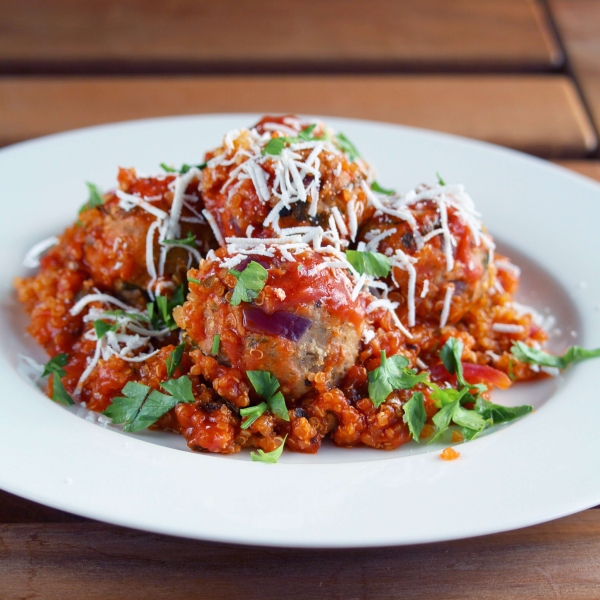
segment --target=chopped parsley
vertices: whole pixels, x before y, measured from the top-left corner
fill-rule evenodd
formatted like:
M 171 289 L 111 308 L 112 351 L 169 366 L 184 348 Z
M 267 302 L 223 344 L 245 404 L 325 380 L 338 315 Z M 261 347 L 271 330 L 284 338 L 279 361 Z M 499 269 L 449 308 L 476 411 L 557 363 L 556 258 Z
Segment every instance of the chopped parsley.
M 184 285 L 182 284 L 177 288 L 172 297 L 162 296 L 157 296 L 153 302 L 147 304 L 147 310 L 151 324 L 156 329 L 168 328 L 173 330 L 178 328 L 174 320 L 172 313 L 174 308 L 183 304 L 185 299 Z
M 408 359 L 401 355 L 397 355 L 387 358 L 385 350 L 381 350 L 381 365 L 368 374 L 368 390 L 369 396 L 376 408 L 382 404 L 393 390 L 408 389 L 412 389 L 419 383 L 424 381 L 427 377 L 427 373 L 417 374 L 415 370 L 407 368 L 409 364 Z
M 491 420 L 494 425 L 510 421 L 525 415 L 533 410 L 532 406 L 526 405 L 511 407 L 499 405 L 493 403 L 480 397 L 476 400 L 475 410 L 485 418 Z
M 118 316 L 122 316 L 137 320 L 140 320 L 145 322 L 149 322 L 151 320 L 147 316 L 142 314 L 130 312 L 120 309 L 116 309 L 114 310 L 107 310 L 103 311 L 103 315 Z
M 179 170 L 175 168 L 164 163 L 160 163 L 160 167 L 167 173 L 175 173 L 184 174 L 188 172 L 192 168 L 196 168 L 200 170 L 204 169 L 207 165 L 207 163 L 197 164 L 199 165 L 193 165 L 183 164 Z
M 57 374 L 62 377 L 67 374 L 62 367 L 66 366 L 69 360 L 69 355 L 65 353 L 61 353 L 54 357 L 44 365 L 44 369 L 42 375 L 42 377 L 52 374 Z
M 211 355 L 215 356 L 218 355 L 220 347 L 220 334 L 215 334 L 213 338 L 212 346 L 211 351 Z
M 458 383 L 460 387 L 468 387 L 468 385 L 464 378 L 461 357 L 462 357 L 463 345 L 462 341 L 452 337 L 449 337 L 439 354 L 443 364 L 446 369 L 451 375 L 455 375 Z
M 391 264 L 389 258 L 378 252 L 373 252 L 353 250 L 347 250 L 345 254 L 348 261 L 355 269 L 359 274 L 366 274 L 370 276 L 385 277 L 388 275 L 391 269 Z
M 571 364 L 598 357 L 600 357 L 600 348 L 592 350 L 588 350 L 584 349 L 579 346 L 572 346 L 561 356 L 554 356 L 540 350 L 531 347 L 522 342 L 518 341 L 511 347 L 511 352 L 514 357 L 523 362 L 537 365 L 562 369 L 566 369 Z
M 181 245 L 188 246 L 192 248 L 196 249 L 197 247 L 196 239 L 190 230 L 185 238 L 181 239 L 168 239 L 162 240 L 161 244 L 170 245 Z
M 360 154 L 354 144 L 342 133 L 335 134 L 335 140 L 338 147 L 347 154 L 350 161 L 353 162 L 358 158 L 360 158 Z
M 446 186 L 447 185 L 443 178 L 442 178 L 438 172 L 436 172 L 436 176 L 438 180 L 438 184 L 442 186 Z
M 89 182 L 86 182 L 89 192 L 89 196 L 87 202 L 81 206 L 79 210 L 79 214 L 88 210 L 95 208 L 104 204 L 104 202 L 101 191 L 99 189 L 96 185 Z
M 122 391 L 123 397 L 114 398 L 112 404 L 102 413 L 113 420 L 114 424 L 124 423 L 124 431 L 135 432 L 147 428 L 179 403 L 191 403 L 195 401 L 192 391 L 191 380 L 186 375 L 176 379 L 171 379 L 165 382 L 161 383 L 161 387 L 170 393 L 165 394 L 137 382 L 127 382 Z
M 266 404 L 271 412 L 283 420 L 290 421 L 284 397 L 281 392 L 276 390 L 281 386 L 276 377 L 265 371 L 255 370 L 257 371 L 246 371 L 246 374 L 257 394 L 266 400 Z M 246 420 L 241 428 L 247 428 Z
M 181 363 L 185 346 L 184 342 L 176 347 L 169 355 L 166 361 L 167 375 L 170 379 L 174 373 Z
M 249 302 L 258 297 L 259 292 L 263 289 L 269 272 L 257 262 L 251 261 L 243 271 L 229 270 L 228 273 L 236 277 L 237 281 L 230 301 L 231 305 L 237 306 L 242 302 Z
M 266 402 L 262 402 L 255 406 L 240 409 L 240 415 L 245 418 L 241 426 L 242 429 L 247 429 L 267 410 L 268 406 Z
M 43 377 L 51 375 L 53 379 L 53 391 L 52 400 L 65 405 L 72 405 L 75 403 L 66 390 L 60 378 L 66 376 L 66 371 L 62 368 L 68 363 L 69 357 L 65 352 L 57 355 L 45 364 L 42 375 Z
M 279 156 L 287 144 L 297 143 L 305 141 L 313 141 L 315 138 L 311 135 L 316 126 L 316 123 L 310 125 L 299 132 L 297 136 L 285 136 L 272 138 L 266 145 L 262 152 L 263 155 L 267 154 L 275 156 Z
M 94 329 L 98 340 L 102 339 L 106 334 L 107 332 L 112 331 L 114 332 L 118 330 L 120 324 L 115 322 L 116 323 L 111 324 L 101 320 L 95 320 L 93 323 Z
M 377 182 L 378 181 L 374 181 L 371 186 L 371 189 L 376 192 L 379 193 L 390 196 L 396 193 L 396 190 L 386 189 L 380 186 Z
M 251 452 L 251 460 L 255 462 L 261 462 L 274 464 L 277 463 L 283 451 L 285 444 L 285 442 L 288 436 L 286 435 L 283 440 L 280 446 L 274 450 L 267 453 L 260 449 L 256 452 Z
M 195 278 L 188 276 L 187 278 L 188 282 L 193 283 L 200 285 L 201 285 L 201 281 Z
M 422 392 L 415 392 L 408 401 L 403 406 L 404 415 L 403 416 L 403 420 L 408 426 L 413 439 L 418 442 L 420 434 L 425 424 L 427 417 L 424 405 L 424 396 Z

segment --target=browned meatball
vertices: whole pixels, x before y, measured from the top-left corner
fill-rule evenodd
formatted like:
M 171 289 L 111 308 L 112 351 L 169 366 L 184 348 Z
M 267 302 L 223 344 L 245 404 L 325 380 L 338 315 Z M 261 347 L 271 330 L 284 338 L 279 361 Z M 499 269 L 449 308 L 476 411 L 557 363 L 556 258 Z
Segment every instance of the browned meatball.
M 121 169 L 119 173 L 119 190 L 105 194 L 103 204 L 81 212 L 78 224 L 66 231 L 55 251 L 63 254 L 63 262 L 71 264 L 88 273 L 97 287 L 137 304 L 144 304 L 147 290 L 164 293 L 183 282 L 188 268 L 198 263 L 199 253 L 203 254 L 216 245 L 212 232 L 201 213 L 203 207 L 198 192 L 199 178 L 192 179 L 185 190 L 186 200 L 177 223 L 167 238 L 178 239 L 194 238 L 193 249 L 188 250 L 185 245 L 159 244 L 160 223 L 167 219 L 173 205 L 175 175 L 147 178 L 138 178 L 134 170 Z M 152 265 L 148 263 L 149 228 L 152 236 Z M 164 265 L 161 269 L 161 255 L 167 248 Z M 134 202 L 143 202 L 145 209 Z
M 408 220 L 379 211 L 361 230 L 359 238 L 371 250 L 376 250 L 390 257 L 393 267 L 390 282 L 395 289 L 393 298 L 401 303 L 398 312 L 400 318 L 411 325 L 415 319 L 435 321 L 443 326 L 447 323 L 455 323 L 464 317 L 493 281 L 496 269 L 489 261 L 492 240 L 480 231 L 477 239 L 459 211 L 451 206 L 444 207 L 447 218 L 447 233 L 442 232 L 443 227 L 439 205 L 433 200 L 424 200 L 402 208 L 413 218 Z
M 233 263 L 232 256 L 221 249 L 211 259 L 203 260 L 198 270 L 189 271 L 190 291 L 187 301 L 174 312 L 175 320 L 205 355 L 211 354 L 215 334 L 220 336 L 220 345 L 217 358 L 220 363 L 243 372 L 250 370 L 268 371 L 278 379 L 286 399 L 296 399 L 313 389 L 326 389 L 337 384 L 357 358 L 364 319 L 364 296 L 351 300 L 352 285 L 344 270 L 323 267 L 325 262 L 321 255 L 306 247 L 294 254 L 294 261 L 286 260 L 274 245 L 267 249 L 273 256 L 250 256 L 235 266 L 236 272 L 243 272 L 252 259 L 259 262 L 268 272 L 264 287 L 252 301 L 233 305 L 233 292 L 238 280 L 229 270 L 227 263 Z
M 345 151 L 342 142 L 321 124 L 316 124 L 304 140 L 281 142 L 281 147 L 271 150 L 279 154 L 270 154 L 269 149 L 277 140 L 297 136 L 303 127 L 313 127 L 310 123 L 301 124 L 295 117 L 265 117 L 252 129 L 232 132 L 226 136 L 224 144 L 206 155 L 207 166 L 202 173 L 202 192 L 206 206 L 215 219 L 224 237 L 246 235 L 250 226 L 250 233 L 256 237 L 272 237 L 284 228 L 320 226 L 324 229 L 330 229 L 330 218 L 334 219 L 341 236 L 346 239 L 355 238 L 357 228 L 372 212 L 363 188 L 363 183 L 369 176 L 369 165 L 353 154 Z

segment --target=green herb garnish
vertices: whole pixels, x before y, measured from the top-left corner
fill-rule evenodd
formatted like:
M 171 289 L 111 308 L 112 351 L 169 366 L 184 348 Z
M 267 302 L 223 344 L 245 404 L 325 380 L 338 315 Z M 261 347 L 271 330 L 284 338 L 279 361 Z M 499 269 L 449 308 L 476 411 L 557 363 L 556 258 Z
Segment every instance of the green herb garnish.
M 162 240 L 161 244 L 170 245 L 181 245 L 188 246 L 192 248 L 196 249 L 197 247 L 196 239 L 190 230 L 185 238 L 181 239 L 168 239 Z
M 419 442 L 419 437 L 427 418 L 424 405 L 424 397 L 422 392 L 415 392 L 407 402 L 403 406 L 404 415 L 403 416 L 403 421 L 408 425 L 410 433 L 415 441 Z
M 446 369 L 451 375 L 455 375 L 460 388 L 470 386 L 464 379 L 461 357 L 462 357 L 463 345 L 462 341 L 455 338 L 449 337 L 439 354 L 440 357 Z
M 241 426 L 242 429 L 247 429 L 267 410 L 268 406 L 266 402 L 262 402 L 255 406 L 240 409 L 240 415 L 245 418 Z
M 348 156 L 349 160 L 352 162 L 361 157 L 357 149 L 351 141 L 342 133 L 335 134 L 336 143 L 340 149 L 344 151 Z
M 120 324 L 116 323 L 111 324 L 101 320 L 95 320 L 93 323 L 94 329 L 98 340 L 102 339 L 106 334 L 106 333 L 110 331 L 114 332 L 118 330 Z
M 353 250 L 347 250 L 345 254 L 348 261 L 358 273 L 371 276 L 386 277 L 389 273 L 391 269 L 391 263 L 388 257 L 378 252 L 373 252 Z
M 188 282 L 193 283 L 200 285 L 201 285 L 201 281 L 195 278 L 188 276 L 187 278 Z
M 369 373 L 368 378 L 369 382 L 368 389 L 369 396 L 376 408 L 382 404 L 393 390 L 408 389 L 412 389 L 419 383 L 424 381 L 427 377 L 427 373 L 417 374 L 415 370 L 407 368 L 409 364 L 408 359 L 401 355 L 397 355 L 387 358 L 385 350 L 381 350 L 381 366 Z
M 495 404 L 480 397 L 477 399 L 474 410 L 483 416 L 483 418 L 491 420 L 494 425 L 511 421 L 527 414 L 533 410 L 532 406 L 526 405 L 511 407 L 499 405 Z
M 181 363 L 185 346 L 184 342 L 176 347 L 169 355 L 166 361 L 167 375 L 170 379 L 174 373 Z
M 377 182 L 378 181 L 374 181 L 371 185 L 371 189 L 376 192 L 379 193 L 390 196 L 396 193 L 396 190 L 386 189 L 380 186 Z
M 561 356 L 554 356 L 540 350 L 531 347 L 522 342 L 518 341 L 511 348 L 511 352 L 514 357 L 523 362 L 537 365 L 562 369 L 566 369 L 571 364 L 598 357 L 600 356 L 600 348 L 593 350 L 588 350 L 584 349 L 579 346 L 572 346 Z
M 155 329 L 169 328 L 173 330 L 178 328 L 174 320 L 172 314 L 174 308 L 183 304 L 185 299 L 184 285 L 182 284 L 177 288 L 172 297 L 162 296 L 157 296 L 153 302 L 147 304 L 147 309 L 150 321 Z
M 257 262 L 251 261 L 243 271 L 229 270 L 228 273 L 236 277 L 237 281 L 229 304 L 236 306 L 242 302 L 249 302 L 258 297 L 259 292 L 263 289 L 269 272 Z
M 183 376 L 177 379 L 172 379 L 160 385 L 170 394 L 164 394 L 145 385 L 135 382 L 127 382 L 122 391 L 126 396 L 114 398 L 112 404 L 102 413 L 112 419 L 113 423 L 125 423 L 123 431 L 134 432 L 147 428 L 179 403 L 191 403 L 195 401 L 192 392 L 191 382 L 187 376 Z
M 443 179 L 438 172 L 436 172 L 436 176 L 438 180 L 438 184 L 442 186 L 446 186 L 447 185 Z
M 49 375 L 51 375 L 53 379 L 53 394 L 52 399 L 59 403 L 67 405 L 73 405 L 74 403 L 73 399 L 66 391 L 60 378 L 66 376 L 66 371 L 62 368 L 68 363 L 69 357 L 65 352 L 57 355 L 45 364 L 42 377 Z
M 160 163 L 160 167 L 167 173 L 175 173 L 184 174 L 188 172 L 192 168 L 196 168 L 200 170 L 204 169 L 208 163 L 204 163 L 197 165 L 193 165 L 183 164 L 179 170 L 175 168 L 164 163 Z
M 102 194 L 97 186 L 91 183 L 86 182 L 86 186 L 88 187 L 89 193 L 88 201 L 82 205 L 78 212 L 80 214 L 85 211 L 95 208 L 104 204 Z
M 61 377 L 66 375 L 66 373 L 62 367 L 66 366 L 69 360 L 69 355 L 65 353 L 61 353 L 54 357 L 44 365 L 44 369 L 42 375 L 42 377 L 52 374 L 57 374 Z
M 311 135 L 317 124 L 312 124 L 299 132 L 297 136 L 285 136 L 273 138 L 268 142 L 262 152 L 263 155 L 267 154 L 275 156 L 280 155 L 286 144 L 298 143 L 304 141 L 313 141 L 315 138 Z
M 285 442 L 288 436 L 286 435 L 283 440 L 280 446 L 276 449 L 272 451 L 267 453 L 260 449 L 256 452 L 251 452 L 251 460 L 255 462 L 261 462 L 274 464 L 277 463 L 283 451 L 285 444 Z
M 215 356 L 218 355 L 220 347 L 220 334 L 215 334 L 213 338 L 212 346 L 211 351 L 211 355 Z
M 256 370 L 257 371 L 246 371 L 246 374 L 257 394 L 266 400 L 269 410 L 274 414 L 283 420 L 290 421 L 284 397 L 281 392 L 277 391 L 281 385 L 276 378 L 268 372 Z

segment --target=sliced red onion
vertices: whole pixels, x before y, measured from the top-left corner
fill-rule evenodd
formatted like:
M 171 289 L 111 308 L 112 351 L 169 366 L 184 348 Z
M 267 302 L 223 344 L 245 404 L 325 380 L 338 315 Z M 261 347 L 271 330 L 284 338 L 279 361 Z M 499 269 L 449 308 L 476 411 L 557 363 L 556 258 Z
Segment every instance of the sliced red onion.
M 243 307 L 244 326 L 249 330 L 270 335 L 276 335 L 295 342 L 299 341 L 312 324 L 311 319 L 285 311 L 277 311 L 269 315 L 259 308 L 255 307 Z

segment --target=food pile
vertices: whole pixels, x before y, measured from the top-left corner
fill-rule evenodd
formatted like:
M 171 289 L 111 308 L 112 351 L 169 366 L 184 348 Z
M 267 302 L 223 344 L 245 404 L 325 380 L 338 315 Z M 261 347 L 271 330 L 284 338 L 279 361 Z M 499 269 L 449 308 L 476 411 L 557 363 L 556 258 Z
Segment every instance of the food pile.
M 348 138 L 322 124 L 286 117 L 264 117 L 255 127 L 227 132 L 220 147 L 206 153 L 202 165 L 164 166 L 161 175 L 141 176 L 133 169 L 119 169 L 117 188 L 105 193 L 88 183 L 90 194 L 75 223 L 60 236 L 40 243 L 28 254 L 27 265 L 40 265 L 36 275 L 15 280 L 18 296 L 31 318 L 30 333 L 52 358 L 43 368 L 49 397 L 64 404 L 78 403 L 101 413 L 130 432 L 152 427 L 182 434 L 192 450 L 229 454 L 251 447 L 253 459 L 274 463 L 284 449 L 315 454 L 326 437 L 343 447 L 367 446 L 388 451 L 412 440 L 470 440 L 489 427 L 525 414 L 531 407 L 503 407 L 489 401 L 490 390 L 546 375 L 593 354 L 576 347 L 563 357 L 554 357 L 541 350 L 547 336 L 544 318 L 513 300 L 519 283 L 519 268 L 499 254 L 463 186 L 439 181 L 402 193 L 380 187 L 373 171 Z

